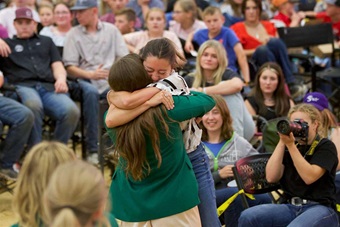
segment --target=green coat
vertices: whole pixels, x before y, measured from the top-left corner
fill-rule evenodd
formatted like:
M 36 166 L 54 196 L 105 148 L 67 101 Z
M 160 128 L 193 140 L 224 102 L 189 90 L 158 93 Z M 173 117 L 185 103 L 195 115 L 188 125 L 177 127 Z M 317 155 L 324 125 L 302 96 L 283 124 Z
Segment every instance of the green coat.
M 186 153 L 183 141 L 181 129 L 178 122 L 186 120 L 203 115 L 214 107 L 215 103 L 211 97 L 205 94 L 193 91 L 191 96 L 173 96 L 175 107 L 173 110 L 167 111 L 168 116 L 175 121 L 166 120 L 169 127 L 170 137 L 159 130 L 160 140 L 160 149 L 162 157 L 162 165 L 157 169 L 157 164 L 151 144 L 150 140 L 147 136 L 147 159 L 151 168 L 150 174 L 141 181 L 136 181 L 127 176 L 119 164 L 112 178 L 112 182 L 110 188 L 110 194 L 112 202 L 111 211 L 118 219 L 128 222 L 139 222 L 162 218 L 183 212 L 194 207 L 199 203 L 197 182 L 193 171 L 191 163 Z M 112 140 L 115 141 L 115 128 L 107 130 Z

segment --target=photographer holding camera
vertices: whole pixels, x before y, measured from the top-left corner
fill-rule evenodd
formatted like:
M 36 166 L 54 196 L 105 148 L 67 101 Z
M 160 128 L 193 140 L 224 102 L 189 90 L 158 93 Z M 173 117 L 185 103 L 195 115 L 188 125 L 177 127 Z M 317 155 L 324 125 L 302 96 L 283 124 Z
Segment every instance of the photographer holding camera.
M 338 217 L 336 212 L 335 199 L 335 173 L 338 162 L 336 149 L 334 144 L 329 139 L 320 137 L 318 131 L 321 121 L 320 113 L 315 107 L 309 104 L 300 104 L 291 108 L 288 114 L 290 121 L 286 127 L 278 126 L 281 132 L 287 132 L 283 129 L 291 129 L 288 135 L 279 132 L 280 140 L 268 162 L 266 168 L 266 177 L 268 182 L 280 182 L 285 195 L 286 200 L 284 204 L 265 204 L 249 208 L 242 213 L 239 219 L 239 226 L 309 226 L 328 226 L 326 227 L 338 226 Z

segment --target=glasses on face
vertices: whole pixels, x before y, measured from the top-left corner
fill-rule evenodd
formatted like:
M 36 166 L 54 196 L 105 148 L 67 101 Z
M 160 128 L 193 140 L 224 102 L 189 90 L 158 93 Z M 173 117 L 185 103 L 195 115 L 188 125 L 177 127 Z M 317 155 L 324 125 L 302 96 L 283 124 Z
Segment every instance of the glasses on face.
M 57 11 L 56 13 L 55 11 L 55 15 L 59 16 L 60 15 L 66 15 L 70 13 L 67 11 Z

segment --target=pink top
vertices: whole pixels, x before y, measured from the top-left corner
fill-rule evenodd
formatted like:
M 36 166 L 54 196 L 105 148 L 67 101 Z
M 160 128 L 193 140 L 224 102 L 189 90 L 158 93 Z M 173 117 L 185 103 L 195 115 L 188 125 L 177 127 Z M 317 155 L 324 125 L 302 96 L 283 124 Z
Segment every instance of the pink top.
M 177 21 L 171 20 L 169 23 L 169 31 L 171 31 L 175 33 L 180 38 L 186 40 L 189 34 L 193 32 L 196 32 L 197 30 L 206 28 L 206 26 L 204 22 L 196 19 L 193 25 L 188 29 L 183 29 L 180 24 L 181 23 L 175 22 Z
M 138 51 L 146 45 L 149 40 L 156 39 L 157 38 L 151 38 L 149 37 L 148 32 L 147 30 L 143 31 L 139 31 L 130 33 L 123 35 L 124 39 L 127 44 L 132 46 L 135 47 L 136 51 Z M 163 38 L 164 37 L 169 39 L 174 42 L 174 43 L 176 46 L 178 51 L 183 54 L 183 49 L 180 41 L 176 34 L 170 31 L 164 31 L 163 34 L 163 36 L 157 37 L 158 38 Z
M 230 27 L 236 34 L 240 41 L 240 42 L 245 50 L 254 49 L 263 44 L 259 41 L 259 40 L 252 36 L 247 33 L 246 28 L 244 24 L 244 22 L 238 22 Z M 276 35 L 276 29 L 274 25 L 271 22 L 267 21 L 261 21 L 262 26 L 263 25 L 267 32 L 269 36 L 271 36 L 275 37 Z

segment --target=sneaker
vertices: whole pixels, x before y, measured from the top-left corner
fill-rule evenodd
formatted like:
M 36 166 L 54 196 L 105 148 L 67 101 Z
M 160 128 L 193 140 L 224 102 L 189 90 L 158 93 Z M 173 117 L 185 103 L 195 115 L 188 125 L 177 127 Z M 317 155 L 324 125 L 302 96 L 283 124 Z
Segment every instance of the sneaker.
M 304 96 L 307 92 L 308 91 L 308 87 L 306 85 L 302 84 L 289 84 L 289 88 L 291 95 L 292 99 L 296 102 L 301 102 Z
M 8 180 L 16 181 L 18 176 L 18 174 L 13 168 L 9 168 L 7 169 L 0 169 L 0 176 L 1 176 Z
M 87 161 L 92 164 L 94 165 L 98 165 L 99 164 L 98 153 L 89 153 L 87 156 Z

